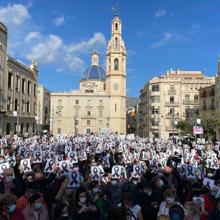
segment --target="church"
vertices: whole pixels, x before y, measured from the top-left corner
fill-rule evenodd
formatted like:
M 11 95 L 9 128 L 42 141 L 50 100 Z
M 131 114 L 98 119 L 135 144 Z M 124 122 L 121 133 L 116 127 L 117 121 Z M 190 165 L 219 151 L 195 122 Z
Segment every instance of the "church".
M 56 93 L 58 92 L 51 93 L 51 123 L 50 125 L 52 134 L 64 134 L 68 135 L 103 132 L 104 130 L 120 134 L 126 134 L 126 49 L 122 37 L 122 25 L 118 15 L 115 16 L 112 22 L 111 38 L 108 42 L 106 53 L 106 71 L 99 65 L 99 55 L 97 51 L 93 51 L 91 55 L 91 64 L 82 75 L 80 82 L 79 89 L 68 92 Z

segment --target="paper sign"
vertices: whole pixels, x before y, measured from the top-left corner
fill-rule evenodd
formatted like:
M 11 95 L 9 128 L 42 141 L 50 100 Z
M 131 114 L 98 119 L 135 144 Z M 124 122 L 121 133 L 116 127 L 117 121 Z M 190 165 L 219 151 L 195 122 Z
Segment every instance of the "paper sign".
M 44 170 L 45 173 L 51 173 L 55 170 L 53 168 L 55 163 L 53 159 L 48 159 Z
M 22 159 L 20 163 L 24 173 L 31 172 L 32 171 L 31 166 L 30 159 L 23 159 L 23 161 Z
M 0 164 L 0 174 L 4 174 L 3 173 L 5 169 L 10 168 L 10 166 L 9 162 L 4 163 Z
M 203 186 L 204 186 L 210 189 L 213 189 L 214 185 L 214 180 L 210 179 L 205 177 L 203 180 Z

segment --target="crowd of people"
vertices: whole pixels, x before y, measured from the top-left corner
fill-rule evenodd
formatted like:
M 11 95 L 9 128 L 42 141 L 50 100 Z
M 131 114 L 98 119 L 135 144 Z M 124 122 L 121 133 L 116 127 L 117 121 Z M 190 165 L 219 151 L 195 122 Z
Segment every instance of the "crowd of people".
M 92 134 L 81 136 L 33 136 L 29 137 L 13 136 L 0 137 L 0 220 L 113 220 L 220 220 L 220 178 L 219 165 L 220 151 L 218 143 L 198 143 L 194 141 L 177 139 L 145 139 L 139 137 L 109 134 Z

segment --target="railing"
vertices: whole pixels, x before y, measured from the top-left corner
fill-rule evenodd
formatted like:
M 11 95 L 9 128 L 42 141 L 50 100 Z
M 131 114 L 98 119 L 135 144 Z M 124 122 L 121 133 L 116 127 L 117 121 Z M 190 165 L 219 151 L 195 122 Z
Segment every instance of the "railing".
M 214 105 L 213 105 L 209 105 L 209 109 L 213 109 L 214 111 L 215 107 Z
M 199 105 L 199 101 L 197 100 L 183 100 L 183 104 L 186 105 Z
M 176 90 L 168 90 L 168 95 L 176 95 Z
M 80 118 L 84 119 L 96 119 L 96 117 L 91 115 L 85 115 Z
M 178 113 L 174 114 L 168 114 L 170 113 L 166 114 L 166 118 L 169 118 L 167 119 L 171 118 L 172 119 L 179 118 L 179 114 Z
M 168 126 L 166 126 L 166 131 L 173 132 L 177 129 L 176 128 Z
M 166 107 L 170 107 L 179 106 L 179 102 L 166 102 Z

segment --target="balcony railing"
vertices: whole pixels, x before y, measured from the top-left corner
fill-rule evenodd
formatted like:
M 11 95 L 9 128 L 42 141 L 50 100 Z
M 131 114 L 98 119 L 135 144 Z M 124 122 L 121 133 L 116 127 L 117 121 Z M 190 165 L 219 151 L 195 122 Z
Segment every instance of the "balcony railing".
M 186 105 L 199 105 L 199 100 L 183 100 L 183 104 Z
M 213 105 L 209 105 L 209 109 L 214 110 L 215 108 L 215 106 Z
M 177 131 L 178 130 L 174 127 L 170 126 L 166 126 L 166 131 L 171 132 Z
M 179 106 L 179 102 L 166 102 L 166 107 L 172 107 Z
M 176 90 L 168 90 L 168 95 L 176 95 Z
M 166 118 L 171 119 L 179 118 L 179 113 L 173 114 L 168 113 L 167 115 L 166 113 Z

